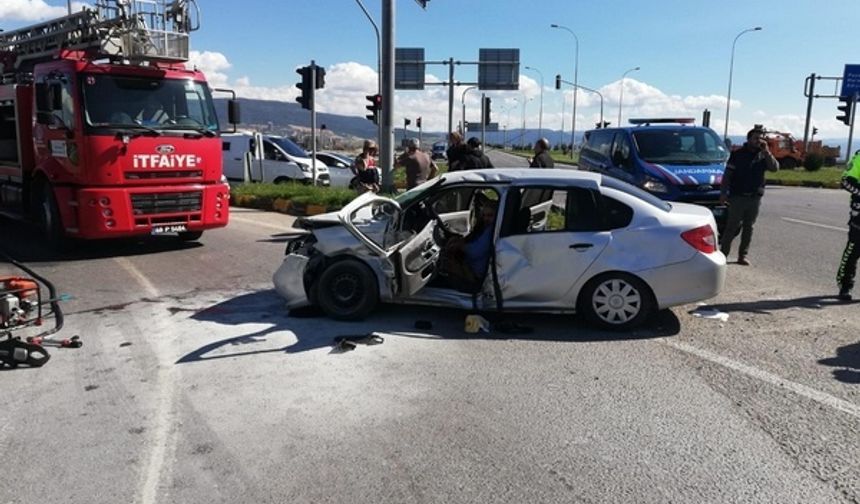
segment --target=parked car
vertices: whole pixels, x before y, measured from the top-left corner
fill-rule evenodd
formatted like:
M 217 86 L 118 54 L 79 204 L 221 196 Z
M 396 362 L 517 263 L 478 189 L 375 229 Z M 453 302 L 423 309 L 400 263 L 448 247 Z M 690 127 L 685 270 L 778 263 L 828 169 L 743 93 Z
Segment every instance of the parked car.
M 443 142 L 437 142 L 432 145 L 431 156 L 432 160 L 440 159 L 447 160 L 447 147 L 448 149 L 447 143 Z
M 362 194 L 338 212 L 298 219 L 294 225 L 304 231 L 287 244 L 286 257 L 273 277 L 274 287 L 291 308 L 314 304 L 334 319 L 364 319 L 380 302 L 409 303 L 468 309 L 565 313 L 581 312 L 589 321 L 606 328 L 629 329 L 642 323 L 654 310 L 708 299 L 718 294 L 724 285 L 726 259 L 717 247 L 716 225 L 710 210 L 697 205 L 665 202 L 627 183 L 598 174 L 568 170 L 491 169 L 446 173 L 392 199 L 371 193 Z M 493 225 L 491 253 L 488 268 L 472 292 L 455 289 L 448 280 L 442 252 L 451 239 L 470 233 L 488 200 L 498 202 L 498 215 Z
M 318 161 L 325 163 L 329 171 L 330 182 L 332 187 L 349 187 L 351 180 L 355 177 L 354 168 L 354 158 L 338 153 L 332 152 L 318 152 L 316 157 Z
M 665 200 L 702 204 L 711 207 L 718 219 L 723 217 L 725 208 L 718 205 L 721 183 L 729 153 L 724 143 L 711 128 L 694 126 L 694 118 L 671 118 L 667 119 L 630 119 L 631 126 L 589 130 L 585 134 L 585 143 L 581 151 L 578 164 L 580 169 L 606 174 L 637 186 Z
M 268 136 L 250 132 L 241 132 L 237 133 L 222 133 L 223 172 L 230 182 L 241 183 L 248 179 L 252 182 L 270 182 L 274 183 L 293 182 L 311 183 L 313 179 L 311 160 L 307 153 L 293 142 L 284 137 Z M 323 162 L 317 161 L 317 185 L 329 185 L 329 170 Z M 246 153 L 251 153 L 251 164 L 249 173 L 245 174 L 245 161 Z M 262 149 L 258 150 L 256 146 L 258 142 L 262 142 Z

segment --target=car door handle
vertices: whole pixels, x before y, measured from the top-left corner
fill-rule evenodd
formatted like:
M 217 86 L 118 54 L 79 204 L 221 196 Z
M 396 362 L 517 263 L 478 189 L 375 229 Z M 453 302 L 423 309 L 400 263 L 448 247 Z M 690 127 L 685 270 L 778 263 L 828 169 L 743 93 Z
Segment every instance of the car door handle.
M 570 249 L 574 249 L 580 251 L 593 247 L 593 244 L 589 243 L 577 243 L 569 246 Z

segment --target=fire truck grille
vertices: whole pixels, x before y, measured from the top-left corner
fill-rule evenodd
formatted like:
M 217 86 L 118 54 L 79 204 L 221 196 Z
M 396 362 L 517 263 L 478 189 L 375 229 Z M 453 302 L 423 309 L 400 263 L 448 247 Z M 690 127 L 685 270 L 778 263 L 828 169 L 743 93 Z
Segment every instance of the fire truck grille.
M 180 192 L 178 193 L 138 194 L 132 194 L 132 207 L 134 215 L 146 215 L 191 212 L 199 212 L 202 208 L 202 192 Z
M 158 171 L 136 172 L 126 172 L 124 177 L 128 180 L 161 179 L 182 178 L 197 179 L 202 178 L 202 171 L 198 170 L 180 170 L 176 171 Z

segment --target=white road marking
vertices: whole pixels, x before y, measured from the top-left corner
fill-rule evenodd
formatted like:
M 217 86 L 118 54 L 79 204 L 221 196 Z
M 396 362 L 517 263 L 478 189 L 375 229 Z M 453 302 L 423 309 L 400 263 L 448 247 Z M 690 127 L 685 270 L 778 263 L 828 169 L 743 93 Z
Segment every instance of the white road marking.
M 145 275 L 125 257 L 118 257 L 113 259 L 139 283 L 149 297 L 159 297 L 159 291 Z
M 784 379 L 774 374 L 733 360 L 711 352 L 684 343 L 662 338 L 661 342 L 673 348 L 696 356 L 711 362 L 739 372 L 751 377 L 778 387 L 783 388 L 801 396 L 855 417 L 860 419 L 860 406 L 804 385 Z
M 802 224 L 817 227 L 844 232 L 848 232 L 848 228 L 833 226 L 812 222 L 795 219 L 792 218 L 782 217 L 782 220 L 789 222 Z
M 249 219 L 238 217 L 233 214 L 231 214 L 229 218 L 231 221 L 235 221 L 275 230 L 282 232 L 288 232 L 292 228 L 286 225 L 279 225 L 256 221 L 256 220 Z
M 168 471 L 167 465 L 172 455 L 168 456 L 168 451 L 174 448 L 175 440 L 171 439 L 171 420 L 170 415 L 173 408 L 176 393 L 175 386 L 174 368 L 169 362 L 165 365 L 159 364 L 156 370 L 154 395 L 157 399 L 157 403 L 152 421 L 150 441 L 146 444 L 150 449 L 145 468 L 141 475 L 142 480 L 139 490 L 141 504 L 158 504 L 158 489 L 162 474 Z M 159 290 L 128 258 L 120 257 L 114 260 L 135 279 L 149 297 L 156 298 L 160 295 Z M 155 337 L 149 340 L 160 363 L 166 351 L 160 337 L 166 332 L 157 328 L 164 325 L 157 319 L 153 319 Z

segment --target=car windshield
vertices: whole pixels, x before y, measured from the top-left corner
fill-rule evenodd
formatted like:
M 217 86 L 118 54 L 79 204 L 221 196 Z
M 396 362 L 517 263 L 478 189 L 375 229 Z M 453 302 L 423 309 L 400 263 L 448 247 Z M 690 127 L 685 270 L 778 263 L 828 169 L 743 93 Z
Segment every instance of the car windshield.
M 651 129 L 634 131 L 633 135 L 640 158 L 647 162 L 666 164 L 711 164 L 724 162 L 728 156 L 727 150 L 716 134 L 712 130 L 705 128 L 678 128 L 674 129 Z
M 154 130 L 179 129 L 191 129 L 215 133 L 220 129 L 210 92 L 206 84 L 188 79 L 167 79 L 132 77 L 100 74 L 85 74 L 81 76 L 84 104 L 84 119 L 88 128 L 130 129 L 143 128 Z
M 302 148 L 287 138 L 283 137 L 269 137 L 269 140 L 276 144 L 280 147 L 288 154 L 292 156 L 297 157 L 305 158 L 309 157 L 308 153 Z
M 408 206 L 422 197 L 426 193 L 445 179 L 441 176 L 429 180 L 395 197 L 395 201 L 403 208 Z

